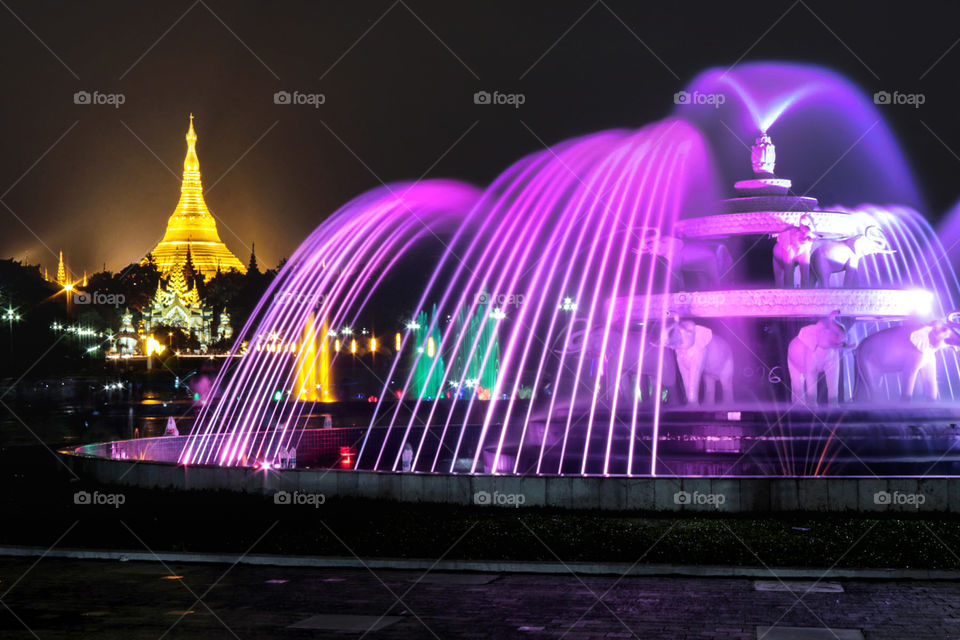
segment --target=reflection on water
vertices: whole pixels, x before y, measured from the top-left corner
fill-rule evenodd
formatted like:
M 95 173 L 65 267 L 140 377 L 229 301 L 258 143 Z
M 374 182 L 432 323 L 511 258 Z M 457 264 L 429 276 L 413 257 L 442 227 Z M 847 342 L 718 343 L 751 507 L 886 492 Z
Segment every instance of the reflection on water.
M 193 422 L 193 415 L 182 415 L 183 409 L 176 413 L 164 408 L 162 402 L 157 401 L 158 407 L 150 409 L 155 415 L 142 415 L 144 408 L 138 407 L 136 412 L 123 413 L 118 410 L 108 413 L 62 411 L 55 413 L 13 416 L 9 413 L 0 419 L 0 443 L 10 446 L 36 445 L 38 439 L 53 447 L 129 438 L 163 436 L 168 417 L 173 416 L 181 433 L 189 433 Z

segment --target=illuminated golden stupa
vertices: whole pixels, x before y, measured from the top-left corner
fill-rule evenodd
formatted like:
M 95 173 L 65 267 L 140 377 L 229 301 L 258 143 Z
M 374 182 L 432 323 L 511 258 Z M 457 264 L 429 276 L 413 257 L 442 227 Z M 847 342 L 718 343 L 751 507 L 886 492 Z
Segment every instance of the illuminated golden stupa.
M 169 219 L 164 237 L 151 253 L 158 268 L 163 276 L 167 276 L 183 267 L 189 249 L 195 269 L 206 281 L 213 277 L 219 268 L 225 272 L 233 269 L 245 273 L 246 269 L 239 259 L 227 248 L 218 235 L 215 219 L 205 204 L 196 148 L 197 137 L 193 125 L 193 117 L 191 113 L 189 128 L 186 135 L 187 149 L 184 165 L 180 199 L 175 210 Z

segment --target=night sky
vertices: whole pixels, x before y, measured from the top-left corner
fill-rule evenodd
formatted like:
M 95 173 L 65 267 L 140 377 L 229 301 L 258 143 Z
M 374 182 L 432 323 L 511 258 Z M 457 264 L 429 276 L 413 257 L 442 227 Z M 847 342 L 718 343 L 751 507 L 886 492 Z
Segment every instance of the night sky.
M 960 134 L 957 81 L 960 64 L 960 8 L 949 2 L 765 2 L 756 4 L 704 2 L 319 2 L 59 2 L 4 0 L 0 21 L 4 91 L 0 164 L 0 255 L 56 268 L 56 251 L 63 249 L 74 272 L 118 269 L 138 259 L 158 241 L 178 198 L 188 114 L 194 112 L 207 203 L 219 221 L 221 238 L 245 263 L 254 240 L 260 264 L 273 266 L 339 205 L 382 182 L 448 176 L 483 186 L 519 157 L 569 137 L 607 128 L 637 127 L 670 114 L 674 95 L 703 69 L 744 61 L 777 60 L 824 64 L 870 93 L 882 88 L 924 93 L 927 102 L 919 109 L 891 109 L 884 112 L 914 171 L 934 221 L 960 197 Z M 523 107 L 474 105 L 478 90 L 524 93 Z M 123 106 L 73 104 L 75 91 L 124 94 Z M 275 91 L 325 94 L 323 106 L 274 104 Z

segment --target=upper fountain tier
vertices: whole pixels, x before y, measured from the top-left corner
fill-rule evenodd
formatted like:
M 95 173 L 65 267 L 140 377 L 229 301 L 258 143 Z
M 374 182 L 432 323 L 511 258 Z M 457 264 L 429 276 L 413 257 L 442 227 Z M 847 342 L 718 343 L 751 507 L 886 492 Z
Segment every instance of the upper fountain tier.
M 680 220 L 676 223 L 675 231 L 678 236 L 689 238 L 721 238 L 740 235 L 776 234 L 791 226 L 798 226 L 806 220 L 817 232 L 849 236 L 858 234 L 873 223 L 868 215 L 820 210 L 816 198 L 790 194 L 791 181 L 774 175 L 776 152 L 769 134 L 760 134 L 751 148 L 751 162 L 754 173 L 754 178 L 736 182 L 734 186 L 738 196 L 718 201 L 710 215 Z
M 776 159 L 776 150 L 769 135 L 764 133 L 757 137 L 751 148 L 751 163 L 754 174 L 753 178 L 736 182 L 734 186 L 739 197 L 719 201 L 719 212 L 725 213 L 765 211 L 784 211 L 805 212 L 815 210 L 818 199 L 790 194 L 791 180 L 783 178 L 777 178 L 774 174 Z

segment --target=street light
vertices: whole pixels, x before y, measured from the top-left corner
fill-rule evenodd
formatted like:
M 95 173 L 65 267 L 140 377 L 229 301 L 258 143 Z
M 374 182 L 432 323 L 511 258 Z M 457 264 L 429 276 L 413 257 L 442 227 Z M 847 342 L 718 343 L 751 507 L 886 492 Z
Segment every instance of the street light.
M 0 318 L 8 323 L 8 327 L 10 339 L 10 352 L 12 357 L 13 351 L 13 346 L 12 323 L 21 321 L 21 315 L 17 312 L 17 308 L 12 307 L 9 303 L 8 306 L 4 311 L 3 315 Z

